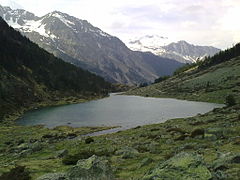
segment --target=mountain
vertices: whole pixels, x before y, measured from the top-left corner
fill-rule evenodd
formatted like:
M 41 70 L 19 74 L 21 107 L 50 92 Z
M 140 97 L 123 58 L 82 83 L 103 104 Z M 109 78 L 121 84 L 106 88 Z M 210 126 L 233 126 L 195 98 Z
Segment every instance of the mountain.
M 95 27 L 85 20 L 81 20 L 64 13 L 56 11 L 49 13 L 44 16 L 40 17 L 35 16 L 34 14 L 21 9 L 13 10 L 8 7 L 0 7 L 0 14 L 8 23 L 11 26 L 19 31 L 41 47 L 66 61 L 95 73 L 103 77 L 110 82 L 115 82 L 127 84 L 135 84 L 152 81 L 160 76 L 172 74 L 178 67 L 182 66 L 182 63 L 166 58 L 156 56 L 150 53 L 134 52 L 127 47 L 121 40 L 104 32 L 100 28 Z
M 21 112 L 30 108 L 46 105 L 58 103 L 62 101 L 70 102 L 102 96 L 106 96 L 111 89 L 111 84 L 107 82 L 102 78 L 85 70 L 80 69 L 80 68 L 65 62 L 55 57 L 35 44 L 25 37 L 22 36 L 19 32 L 8 26 L 6 22 L 0 17 L 0 86 L 0 120 L 6 118 L 4 114 L 9 114 L 17 112 L 21 113 Z
M 148 35 L 133 39 L 130 40 L 126 43 L 129 48 L 136 51 L 151 52 L 159 56 L 178 60 L 179 62 L 186 63 L 190 63 L 195 62 L 199 59 L 201 60 L 207 56 L 212 56 L 220 51 L 221 50 L 211 46 L 198 46 L 190 44 L 185 41 L 179 41 L 176 43 L 172 43 L 170 39 L 167 37 L 160 36 L 156 35 Z

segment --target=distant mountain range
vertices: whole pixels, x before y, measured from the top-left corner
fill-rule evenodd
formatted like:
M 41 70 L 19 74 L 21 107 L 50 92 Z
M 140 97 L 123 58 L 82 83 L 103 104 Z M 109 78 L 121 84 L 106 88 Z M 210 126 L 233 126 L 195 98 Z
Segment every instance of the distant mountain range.
M 155 35 L 147 35 L 145 36 L 140 37 L 133 39 L 131 39 L 127 42 L 126 43 L 129 48 L 135 51 L 150 52 L 154 53 L 154 54 L 159 56 L 177 60 L 177 61 L 185 63 L 190 63 L 195 62 L 199 59 L 200 60 L 204 59 L 204 57 L 208 56 L 212 56 L 220 51 L 221 50 L 211 46 L 199 46 L 190 44 L 185 41 L 179 41 L 176 43 L 171 42 L 168 37 L 166 37 Z
M 99 75 L 111 82 L 127 84 L 138 84 L 142 82 L 148 82 L 153 81 L 160 76 L 173 74 L 172 73 L 183 64 L 175 60 L 174 60 L 157 56 L 151 53 L 141 52 L 135 52 L 131 50 L 119 39 L 110 35 L 95 27 L 85 20 L 82 20 L 61 12 L 55 11 L 40 17 L 35 16 L 34 14 L 21 9 L 13 10 L 8 7 L 4 7 L 0 6 L 0 16 L 11 26 L 19 31 L 41 47 L 68 62 L 86 69 Z

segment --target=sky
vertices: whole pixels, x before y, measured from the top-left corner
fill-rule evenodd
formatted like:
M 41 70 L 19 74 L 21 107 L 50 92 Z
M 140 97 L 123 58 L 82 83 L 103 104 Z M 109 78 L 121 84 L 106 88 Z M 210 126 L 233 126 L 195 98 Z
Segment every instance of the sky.
M 146 35 L 157 35 L 167 37 L 172 41 L 185 40 L 193 44 L 202 45 L 209 45 L 224 49 L 231 47 L 240 41 L 240 25 L 239 21 L 240 17 L 240 0 L 0 0 L 0 4 L 4 6 L 9 5 L 12 9 L 21 8 L 32 12 L 39 17 L 55 10 L 67 13 L 78 18 L 87 20 L 93 25 L 98 27 L 104 31 L 125 41 L 129 39 Z

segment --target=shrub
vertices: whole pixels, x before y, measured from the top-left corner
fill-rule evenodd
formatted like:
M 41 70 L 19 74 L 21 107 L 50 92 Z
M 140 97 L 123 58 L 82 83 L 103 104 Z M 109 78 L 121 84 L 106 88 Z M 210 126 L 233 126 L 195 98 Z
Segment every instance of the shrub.
M 89 137 L 85 139 L 85 143 L 88 144 L 92 143 L 93 141 L 94 143 L 94 139 L 90 137 Z
M 24 166 L 18 166 L 12 169 L 8 172 L 4 173 L 0 176 L 0 180 L 30 180 L 31 178 L 28 171 L 27 172 Z
M 226 98 L 226 102 L 227 106 L 232 106 L 236 105 L 236 101 L 233 95 L 231 94 L 232 95 L 228 95 Z

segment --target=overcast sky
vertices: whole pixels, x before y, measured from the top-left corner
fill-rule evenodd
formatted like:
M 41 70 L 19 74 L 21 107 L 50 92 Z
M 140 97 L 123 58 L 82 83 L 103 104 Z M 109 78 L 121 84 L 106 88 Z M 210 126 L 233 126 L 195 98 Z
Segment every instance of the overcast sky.
M 158 35 L 167 37 L 173 41 L 184 40 L 194 44 L 203 45 L 210 45 L 225 49 L 240 41 L 240 0 L 0 0 L 0 5 L 8 5 L 14 8 L 22 8 L 40 16 L 52 11 L 57 10 L 67 13 L 78 18 L 87 20 L 92 24 L 100 28 L 104 31 L 110 34 L 118 37 L 123 40 L 137 36 L 157 34 Z

